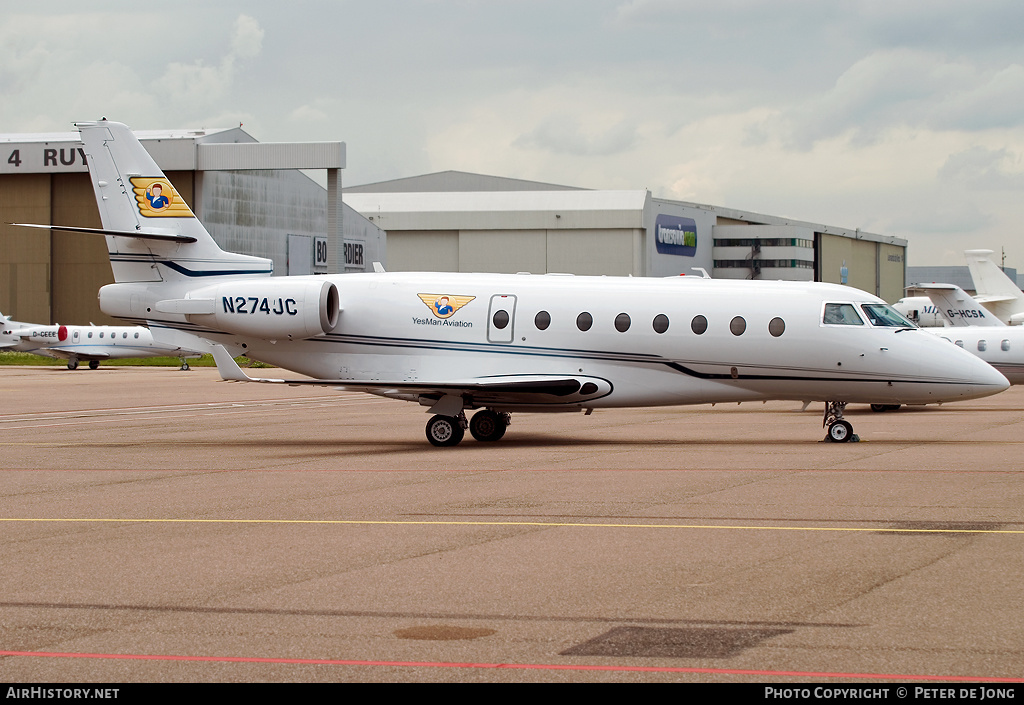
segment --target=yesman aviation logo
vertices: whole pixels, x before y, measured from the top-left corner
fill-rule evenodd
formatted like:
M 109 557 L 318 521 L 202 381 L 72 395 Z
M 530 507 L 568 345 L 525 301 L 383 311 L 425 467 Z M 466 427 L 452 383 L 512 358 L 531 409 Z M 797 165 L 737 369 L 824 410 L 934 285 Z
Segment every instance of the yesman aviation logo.
M 461 328 L 472 328 L 472 321 L 449 320 L 455 313 L 475 299 L 475 296 L 465 296 L 430 294 L 418 294 L 419 299 L 433 314 L 434 318 L 419 318 L 413 315 L 413 323 L 417 325 L 447 326 Z
M 167 179 L 156 177 L 131 177 L 131 182 L 140 214 L 145 217 L 192 217 L 192 212 Z
M 456 312 L 476 298 L 473 296 L 463 296 L 428 294 L 417 294 L 421 301 L 430 309 L 434 316 L 440 319 L 446 319 L 451 317 Z

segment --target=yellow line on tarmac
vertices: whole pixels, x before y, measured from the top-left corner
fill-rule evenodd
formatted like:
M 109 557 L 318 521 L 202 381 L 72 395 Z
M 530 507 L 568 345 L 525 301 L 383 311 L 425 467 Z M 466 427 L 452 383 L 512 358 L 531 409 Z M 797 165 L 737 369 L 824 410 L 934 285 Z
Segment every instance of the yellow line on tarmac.
M 89 518 L 0 518 L 0 522 L 15 523 L 97 523 L 238 524 L 319 525 L 442 526 L 562 527 L 569 528 L 679 529 L 706 530 L 807 531 L 840 532 L 872 532 L 924 534 L 1024 534 L 1024 530 L 950 528 L 939 529 L 890 528 L 885 526 L 867 527 L 825 527 L 769 526 L 661 524 L 569 522 L 507 521 L 408 520 L 309 520 L 287 519 L 201 519 Z

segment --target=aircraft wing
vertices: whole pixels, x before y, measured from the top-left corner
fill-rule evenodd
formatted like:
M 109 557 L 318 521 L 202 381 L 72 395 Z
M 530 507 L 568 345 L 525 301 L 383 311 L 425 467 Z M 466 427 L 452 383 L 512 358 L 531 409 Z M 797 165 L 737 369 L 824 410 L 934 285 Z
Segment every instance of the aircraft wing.
M 612 385 L 607 380 L 582 376 L 536 375 L 501 375 L 460 380 L 416 381 L 258 378 L 246 375 L 223 346 L 213 344 L 211 351 L 223 380 L 276 384 L 328 386 L 341 390 L 365 392 L 385 396 L 408 399 L 418 397 L 441 400 L 447 397 L 466 397 L 476 406 L 573 404 L 600 398 L 612 392 Z
M 35 351 L 39 355 L 43 350 L 47 356 L 69 360 L 74 359 L 87 362 L 92 360 L 103 361 L 110 359 L 110 355 L 106 353 L 98 353 L 94 352 L 84 353 L 78 352 L 77 348 L 67 347 L 54 348 L 45 346 L 42 346 Z

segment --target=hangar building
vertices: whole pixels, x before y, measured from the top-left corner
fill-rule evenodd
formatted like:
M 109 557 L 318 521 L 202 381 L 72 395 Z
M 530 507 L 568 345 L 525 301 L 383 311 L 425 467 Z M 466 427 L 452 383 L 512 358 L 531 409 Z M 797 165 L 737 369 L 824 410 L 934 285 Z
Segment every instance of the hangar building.
M 906 240 L 856 230 L 707 205 L 655 198 L 646 190 L 604 191 L 450 171 L 346 188 L 343 201 L 387 232 L 390 270 L 478 271 L 663 276 L 690 274 L 699 266 L 716 278 L 812 280 L 846 283 L 894 302 L 903 296 Z
M 306 274 L 372 270 L 372 261 L 386 261 L 385 234 L 372 223 L 342 204 L 339 195 L 346 151 L 344 142 L 261 144 L 240 128 L 209 130 L 136 131 L 138 137 L 222 249 L 273 258 L 275 274 Z M 51 134 L 0 135 L 0 291 L 0 313 L 33 323 L 103 324 L 115 322 L 98 309 L 97 290 L 113 280 L 103 237 L 12 227 L 8 223 L 33 223 L 97 228 L 101 226 L 78 132 Z M 327 190 L 299 170 L 327 169 Z

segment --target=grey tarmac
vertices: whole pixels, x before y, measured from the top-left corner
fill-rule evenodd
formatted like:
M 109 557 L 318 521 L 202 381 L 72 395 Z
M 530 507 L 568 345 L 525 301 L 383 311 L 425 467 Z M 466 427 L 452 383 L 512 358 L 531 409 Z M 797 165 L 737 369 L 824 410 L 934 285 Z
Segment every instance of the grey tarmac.
M 0 367 L 0 532 L 0 672 L 6 682 L 261 681 L 452 681 L 877 683 L 881 680 L 1024 679 L 1024 387 L 978 401 L 881 413 L 852 407 L 846 411 L 862 443 L 824 444 L 820 403 L 801 413 L 798 402 L 600 411 L 591 414 L 518 414 L 502 441 L 434 449 L 424 438 L 425 407 L 331 389 L 220 382 L 213 369 L 102 367 L 97 371 L 33 367 Z

